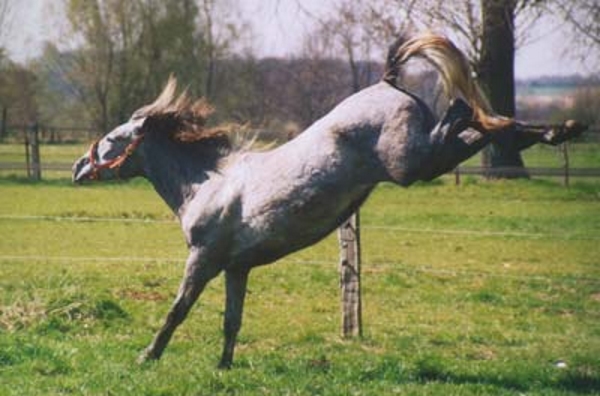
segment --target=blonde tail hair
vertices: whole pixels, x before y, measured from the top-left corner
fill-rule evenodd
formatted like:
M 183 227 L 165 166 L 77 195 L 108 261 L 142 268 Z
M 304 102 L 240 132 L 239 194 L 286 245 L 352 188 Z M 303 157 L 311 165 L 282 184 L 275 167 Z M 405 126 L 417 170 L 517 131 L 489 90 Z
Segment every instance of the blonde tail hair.
M 465 55 L 446 37 L 430 33 L 426 33 L 404 42 L 397 50 L 393 49 L 389 55 L 383 80 L 393 84 L 399 73 L 400 66 L 415 56 L 421 56 L 434 66 L 441 75 L 445 93 L 449 97 L 456 97 L 458 92 L 470 105 L 474 111 L 474 122 L 479 124 L 486 132 L 505 128 L 515 123 L 513 119 L 495 115 L 487 99 L 473 77 L 469 63 Z

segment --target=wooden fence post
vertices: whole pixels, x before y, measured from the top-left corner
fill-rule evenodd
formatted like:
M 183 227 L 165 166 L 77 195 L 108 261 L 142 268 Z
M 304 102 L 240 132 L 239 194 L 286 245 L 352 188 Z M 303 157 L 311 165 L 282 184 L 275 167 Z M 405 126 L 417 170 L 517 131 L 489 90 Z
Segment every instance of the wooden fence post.
M 563 156 L 563 160 L 564 178 L 563 183 L 565 187 L 569 187 L 570 179 L 569 159 L 568 146 L 568 142 L 564 142 L 561 146 Z
M 351 337 L 362 336 L 362 315 L 360 277 L 360 222 L 358 210 L 338 230 L 338 235 L 340 247 L 340 263 L 339 267 L 340 275 L 340 286 L 342 294 L 342 335 L 345 337 Z
M 0 141 L 3 141 L 7 136 L 8 135 L 7 130 L 7 107 L 3 105 L 2 110 L 2 117 L 0 129 Z
M 29 134 L 26 128 L 23 131 L 24 138 L 25 160 L 26 164 L 27 178 L 31 178 L 31 162 L 30 149 L 29 138 Z
M 32 171 L 31 176 L 33 179 L 38 181 L 42 179 L 41 170 L 41 163 L 39 145 L 39 126 L 36 121 L 32 126 L 30 130 L 31 135 L 31 139 L 29 141 L 31 148 L 31 167 Z
M 462 183 L 461 182 L 460 168 L 458 165 L 454 170 L 455 181 L 455 185 L 458 186 Z

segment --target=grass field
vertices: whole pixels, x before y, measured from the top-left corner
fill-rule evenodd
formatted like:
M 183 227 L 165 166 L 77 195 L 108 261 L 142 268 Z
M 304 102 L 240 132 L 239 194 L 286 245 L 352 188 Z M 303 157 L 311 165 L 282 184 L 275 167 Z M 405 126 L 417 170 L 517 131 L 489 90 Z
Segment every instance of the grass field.
M 0 178 L 0 395 L 38 395 L 61 394 L 108 395 L 557 395 L 600 394 L 600 183 L 577 181 L 568 189 L 549 181 L 482 182 L 470 177 L 459 187 L 443 181 L 402 189 L 387 185 L 379 187 L 362 210 L 364 337 L 358 340 L 341 340 L 336 240 L 333 236 L 313 247 L 252 273 L 244 322 L 233 371 L 222 372 L 215 369 L 222 343 L 223 279 L 215 279 L 175 335 L 161 362 L 139 366 L 134 362 L 162 322 L 178 285 L 187 251 L 176 221 L 146 182 L 78 187 L 61 178 L 32 184 L 15 177 Z

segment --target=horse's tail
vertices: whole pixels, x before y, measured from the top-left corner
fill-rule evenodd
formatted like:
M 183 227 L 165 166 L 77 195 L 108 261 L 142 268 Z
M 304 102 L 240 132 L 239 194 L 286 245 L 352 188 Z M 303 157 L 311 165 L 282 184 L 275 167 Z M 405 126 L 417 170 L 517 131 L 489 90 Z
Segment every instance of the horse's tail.
M 393 85 L 400 72 L 400 67 L 413 56 L 421 56 L 433 65 L 441 75 L 445 93 L 450 97 L 455 97 L 458 92 L 467 100 L 474 111 L 474 122 L 479 124 L 486 130 L 496 130 L 504 128 L 514 123 L 513 119 L 495 115 L 487 99 L 472 76 L 470 65 L 466 57 L 448 38 L 438 35 L 427 33 L 402 43 L 398 42 L 390 47 L 383 80 Z

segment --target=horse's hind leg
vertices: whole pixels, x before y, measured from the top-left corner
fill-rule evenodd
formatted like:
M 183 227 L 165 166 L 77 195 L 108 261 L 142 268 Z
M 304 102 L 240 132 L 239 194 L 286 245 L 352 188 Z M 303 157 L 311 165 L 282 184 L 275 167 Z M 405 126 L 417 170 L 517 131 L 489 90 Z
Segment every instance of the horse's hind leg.
M 142 354 L 139 359 L 140 362 L 159 359 L 173 334 L 177 326 L 183 322 L 192 306 L 205 287 L 208 282 L 219 274 L 220 268 L 211 263 L 204 262 L 201 251 L 197 249 L 193 248 L 187 261 L 185 270 L 185 274 L 179 289 L 176 299 L 167 316 L 164 324 L 158 332 L 150 345 Z
M 249 272 L 246 268 L 241 270 L 227 270 L 225 275 L 226 281 L 226 303 L 224 321 L 224 334 L 225 338 L 222 356 L 219 364 L 219 368 L 226 369 L 230 368 L 233 360 L 234 351 L 237 335 L 241 327 L 243 309 Z
M 473 116 L 473 111 L 471 107 L 461 99 L 456 99 L 451 104 L 439 122 L 430 133 L 431 155 L 430 160 L 424 162 L 427 165 L 422 167 L 420 179 L 425 180 L 431 180 L 448 172 L 479 151 L 491 141 L 491 134 L 485 134 L 469 129 Z
M 474 113 L 472 108 L 462 99 L 458 98 L 452 102 L 439 122 L 433 130 L 430 137 L 433 144 L 443 144 L 458 135 L 468 127 Z

